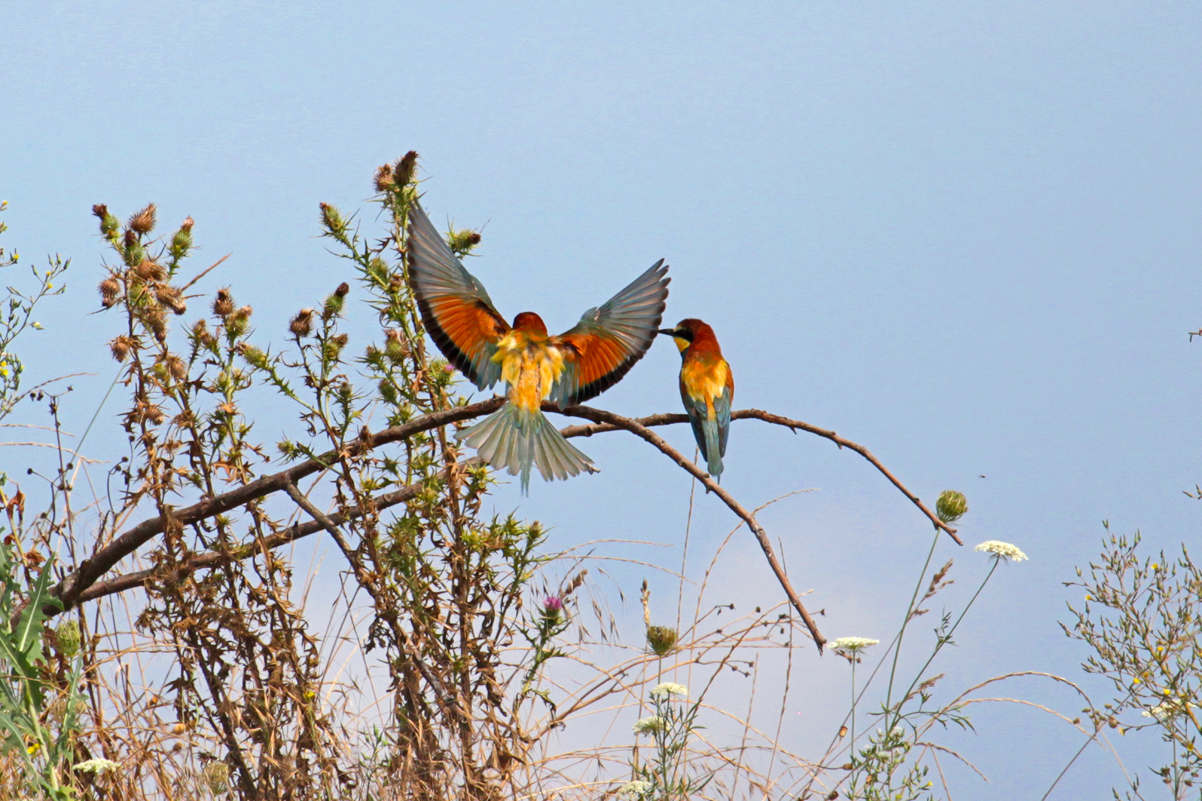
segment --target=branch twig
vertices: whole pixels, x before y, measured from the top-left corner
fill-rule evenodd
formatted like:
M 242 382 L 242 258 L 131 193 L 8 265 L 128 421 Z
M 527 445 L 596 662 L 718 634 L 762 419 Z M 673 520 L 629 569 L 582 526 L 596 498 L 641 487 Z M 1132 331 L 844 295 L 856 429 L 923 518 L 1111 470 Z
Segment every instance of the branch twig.
M 821 654 L 826 640 L 792 587 L 787 575 L 776 556 L 768 535 L 752 514 L 707 474 L 678 452 L 657 434 L 641 423 L 604 410 L 581 406 L 562 409 L 562 414 L 585 418 L 597 423 L 608 424 L 635 434 L 654 446 L 688 472 L 727 505 L 737 516 L 743 520 L 756 537 L 769 564 L 790 602 L 800 615 Z M 579 435 L 569 429 L 570 434 Z

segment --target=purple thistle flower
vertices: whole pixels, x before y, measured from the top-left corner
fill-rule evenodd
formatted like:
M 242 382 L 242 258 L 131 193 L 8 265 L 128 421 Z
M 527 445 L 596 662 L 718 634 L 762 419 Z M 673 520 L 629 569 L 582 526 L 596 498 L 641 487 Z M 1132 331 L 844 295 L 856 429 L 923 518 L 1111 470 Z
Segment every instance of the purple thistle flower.
M 551 596 L 547 596 L 544 601 L 544 611 L 549 614 L 556 615 L 563 610 L 563 602 L 561 598 L 555 594 Z

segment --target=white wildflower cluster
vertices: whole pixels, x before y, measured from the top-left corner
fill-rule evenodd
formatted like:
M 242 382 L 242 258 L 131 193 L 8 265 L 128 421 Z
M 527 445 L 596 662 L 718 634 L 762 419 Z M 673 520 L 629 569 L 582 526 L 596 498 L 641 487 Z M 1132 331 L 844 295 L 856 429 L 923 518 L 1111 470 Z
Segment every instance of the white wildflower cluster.
M 827 647 L 834 651 L 843 655 L 856 654 L 871 646 L 879 643 L 879 640 L 861 637 L 840 637 L 827 643 Z
M 616 793 L 619 798 L 638 799 L 642 799 L 651 791 L 652 787 L 650 782 L 638 780 L 634 780 L 626 783 L 619 788 Z
M 650 697 L 654 700 L 661 700 L 672 697 L 688 698 L 688 689 L 684 685 L 668 682 L 664 682 L 653 688 L 650 692 Z
M 1028 557 L 1019 548 L 1012 544 L 994 540 L 979 543 L 974 549 L 976 551 L 989 553 L 1001 559 L 1017 562 L 1027 560 Z
M 663 730 L 665 726 L 665 719 L 658 715 L 652 715 L 641 719 L 636 722 L 633 727 L 633 731 L 637 734 L 652 734 Z
M 1162 723 L 1166 722 L 1183 714 L 1187 708 L 1191 708 L 1195 705 L 1173 700 L 1167 700 L 1157 706 L 1147 710 L 1142 711 L 1142 716 L 1152 718 Z
M 80 772 L 86 772 L 96 774 L 103 774 L 116 771 L 120 768 L 120 764 L 111 760 L 100 758 L 94 758 L 75 764 L 73 770 Z

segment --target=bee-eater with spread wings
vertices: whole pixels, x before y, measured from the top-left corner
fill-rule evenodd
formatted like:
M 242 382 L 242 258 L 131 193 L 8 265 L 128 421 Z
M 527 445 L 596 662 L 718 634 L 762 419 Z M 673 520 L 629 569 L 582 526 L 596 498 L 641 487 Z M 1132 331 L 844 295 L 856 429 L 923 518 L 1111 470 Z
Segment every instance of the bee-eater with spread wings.
M 483 285 L 466 270 L 416 202 L 410 209 L 408 248 L 409 281 L 427 331 L 448 360 L 482 390 L 504 380 L 509 402 L 483 421 L 457 434 L 491 464 L 521 478 L 522 491 L 527 492 L 532 466 L 547 480 L 562 479 L 595 469 L 590 459 L 567 441 L 541 412 L 541 402 L 548 399 L 563 409 L 594 397 L 618 382 L 647 351 L 660 325 L 668 291 L 667 266 L 660 260 L 602 306 L 588 310 L 576 325 L 559 336 L 549 335 L 542 319 L 532 311 L 518 314 L 510 327 L 495 309 Z
M 699 319 L 684 319 L 673 329 L 662 329 L 658 333 L 673 337 L 682 357 L 680 376 L 680 391 L 701 455 L 706 459 L 708 471 L 718 482 L 723 471 L 722 459 L 726 451 L 734 390 L 733 374 L 721 351 L 719 344 L 711 327 Z

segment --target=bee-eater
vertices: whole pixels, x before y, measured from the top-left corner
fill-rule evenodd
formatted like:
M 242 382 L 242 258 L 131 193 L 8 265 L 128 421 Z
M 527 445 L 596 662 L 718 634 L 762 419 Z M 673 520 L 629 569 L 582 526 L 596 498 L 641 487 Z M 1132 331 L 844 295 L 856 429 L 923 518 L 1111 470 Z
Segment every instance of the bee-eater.
M 734 390 L 733 375 L 729 365 L 722 355 L 721 348 L 711 327 L 699 319 L 684 319 L 673 329 L 662 329 L 657 333 L 672 336 L 681 354 L 680 391 L 700 453 L 706 459 L 708 472 L 719 482 L 723 469 L 722 458 L 726 452 Z
M 545 480 L 562 479 L 595 469 L 588 457 L 568 442 L 541 412 L 541 402 L 548 399 L 562 408 L 582 403 L 616 384 L 647 351 L 661 322 L 670 280 L 662 258 L 601 307 L 587 310 L 576 325 L 559 336 L 550 336 L 542 319 L 533 312 L 518 313 L 510 327 L 495 309 L 483 285 L 466 270 L 416 202 L 409 213 L 408 276 L 425 327 L 446 358 L 481 390 L 506 382 L 508 403 L 483 421 L 458 433 L 458 437 L 477 449 L 488 463 L 520 477 L 523 493 L 527 492 L 532 465 L 536 467 Z

